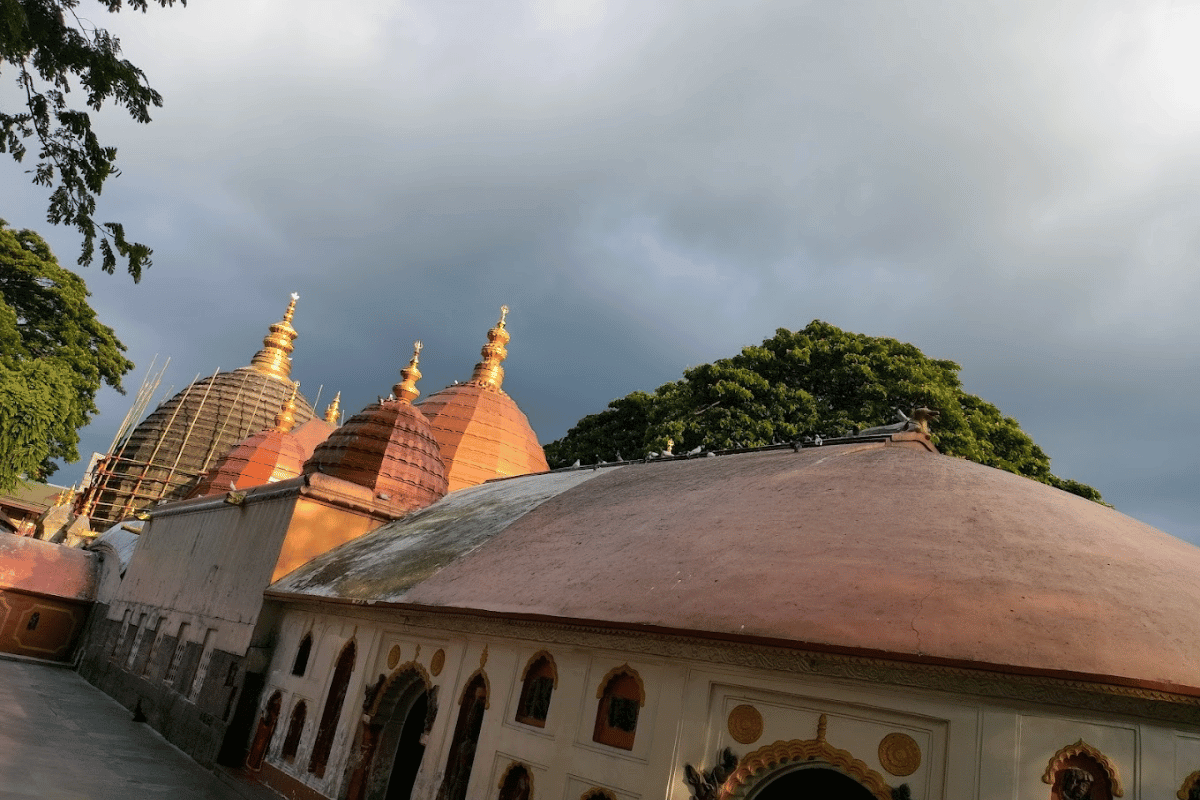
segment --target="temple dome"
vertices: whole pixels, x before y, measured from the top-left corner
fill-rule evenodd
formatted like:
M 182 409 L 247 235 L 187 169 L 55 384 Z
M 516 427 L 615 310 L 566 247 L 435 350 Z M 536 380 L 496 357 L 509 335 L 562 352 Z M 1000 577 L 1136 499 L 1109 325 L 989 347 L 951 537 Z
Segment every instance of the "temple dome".
M 302 462 L 310 458 L 317 446 L 331 435 L 338 426 L 340 410 L 340 391 L 327 407 L 324 419 L 315 416 L 306 422 L 296 425 L 290 432 L 291 436 L 300 444 L 304 451 Z
M 803 448 L 565 471 L 495 482 L 464 491 L 326 554 L 273 586 L 272 594 L 314 595 L 389 604 L 652 631 L 1022 675 L 1045 676 L 1200 696 L 1199 549 L 1101 505 L 1010 473 L 930 452 L 915 440 Z
M 104 460 L 82 502 L 82 509 L 99 526 L 110 525 L 158 502 L 186 498 L 200 478 L 245 437 L 272 427 L 275 415 L 293 391 L 289 357 L 297 334 L 291 324 L 296 302 L 294 294 L 282 320 L 270 326 L 270 332 L 249 366 L 199 379 L 160 405 Z M 296 397 L 295 419 L 299 425 L 314 417 L 313 409 L 302 396 Z
M 420 346 L 418 341 L 411 363 L 402 371 L 403 381 L 394 387 L 394 398 L 370 405 L 339 427 L 318 446 L 303 468 L 305 474 L 318 472 L 372 489 L 378 504 L 397 516 L 427 506 L 444 496 L 447 491 L 446 472 L 438 446 L 425 415 L 410 402 L 419 394 L 415 385 L 420 376 L 418 366 Z
M 243 490 L 300 476 L 305 462 L 312 452 L 307 452 L 302 442 L 292 432 L 295 424 L 296 388 L 276 417 L 274 427 L 254 434 L 241 442 L 222 458 L 218 465 L 208 472 L 188 497 L 196 497 L 222 493 L 237 489 Z
M 507 307 L 503 307 L 500 321 L 488 334 L 488 342 L 482 349 L 483 361 L 476 365 L 472 379 L 466 383 L 450 386 L 432 394 L 418 406 L 428 419 L 446 466 L 450 492 L 500 477 L 507 477 L 549 470 L 543 450 L 525 415 L 509 395 L 501 389 L 504 373 L 501 363 L 507 355 L 505 346 L 511 337 L 505 327 Z

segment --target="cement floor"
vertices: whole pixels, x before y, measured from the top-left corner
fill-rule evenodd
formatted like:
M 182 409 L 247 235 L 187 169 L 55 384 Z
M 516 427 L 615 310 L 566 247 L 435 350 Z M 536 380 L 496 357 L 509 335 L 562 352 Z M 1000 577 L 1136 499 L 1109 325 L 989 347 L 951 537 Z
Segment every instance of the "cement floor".
M 0 659 L 0 800 L 155 800 L 240 800 L 279 797 L 272 792 L 256 785 L 244 785 L 234 776 L 206 771 L 143 723 L 134 723 L 130 712 L 69 669 L 31 662 Z

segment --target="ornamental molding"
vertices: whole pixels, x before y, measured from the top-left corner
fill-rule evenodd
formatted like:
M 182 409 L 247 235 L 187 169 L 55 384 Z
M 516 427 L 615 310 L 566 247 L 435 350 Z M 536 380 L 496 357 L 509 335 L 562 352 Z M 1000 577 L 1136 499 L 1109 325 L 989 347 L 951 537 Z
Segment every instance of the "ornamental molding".
M 774 777 L 789 765 L 817 762 L 834 767 L 857 781 L 879 800 L 892 800 L 892 791 L 882 777 L 863 762 L 855 758 L 850 752 L 833 747 L 825 741 L 827 718 L 823 713 L 818 720 L 817 738 L 810 740 L 777 741 L 749 753 L 740 760 L 737 768 L 722 786 L 719 800 L 742 800 L 760 783 Z
M 1062 748 L 1052 756 L 1042 777 L 1042 781 L 1047 784 L 1053 785 L 1057 773 L 1066 766 L 1065 762 L 1072 757 L 1081 755 L 1086 756 L 1092 760 L 1106 772 L 1113 797 L 1123 797 L 1123 791 L 1118 770 L 1115 764 L 1105 755 L 1101 751 L 1080 739 L 1075 743 Z
M 603 699 L 606 690 L 610 682 L 617 677 L 623 674 L 628 676 L 634 680 L 638 686 L 639 696 L 639 707 L 644 707 L 646 700 L 646 693 L 643 680 L 638 672 L 634 669 L 626 662 L 620 666 L 610 669 L 601 680 L 596 691 L 596 699 Z
M 530 671 L 538 661 L 540 659 L 545 659 L 549 666 L 553 682 L 552 687 L 558 689 L 558 675 L 557 666 L 555 660 L 548 650 L 542 649 L 533 654 L 528 660 L 524 668 L 521 673 L 521 681 L 524 682 L 528 677 Z
M 430 635 L 452 633 L 544 644 L 613 650 L 675 660 L 686 659 L 723 665 L 785 672 L 806 676 L 844 679 L 1034 703 L 1137 716 L 1150 716 L 1169 722 L 1200 725 L 1200 697 L 1150 689 L 1044 676 L 1012 674 L 986 670 L 832 653 L 743 642 L 721 643 L 700 637 L 542 621 L 388 608 L 292 597 L 285 605 L 314 614 L 366 618 L 388 626 L 400 625 L 427 630 Z

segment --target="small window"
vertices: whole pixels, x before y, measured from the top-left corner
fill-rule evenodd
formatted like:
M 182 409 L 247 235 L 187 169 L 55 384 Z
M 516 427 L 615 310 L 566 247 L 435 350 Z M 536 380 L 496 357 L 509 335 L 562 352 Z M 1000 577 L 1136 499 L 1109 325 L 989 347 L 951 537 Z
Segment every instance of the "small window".
M 300 701 L 293 709 L 281 751 L 281 756 L 283 760 L 291 763 L 295 761 L 301 736 L 303 732 L 306 716 L 306 705 L 304 701 Z
M 306 671 L 312 645 L 312 638 L 311 634 L 306 634 L 303 638 L 298 648 L 294 661 L 292 669 L 292 675 L 299 676 L 303 676 Z
M 609 678 L 600 691 L 593 739 L 597 742 L 621 749 L 632 750 L 641 706 L 644 704 L 644 693 L 640 679 L 634 671 L 626 665 Z
M 516 713 L 516 721 L 536 727 L 544 727 L 553 693 L 557 680 L 556 670 L 552 657 L 545 653 L 536 655 L 526 668 L 522 690 Z

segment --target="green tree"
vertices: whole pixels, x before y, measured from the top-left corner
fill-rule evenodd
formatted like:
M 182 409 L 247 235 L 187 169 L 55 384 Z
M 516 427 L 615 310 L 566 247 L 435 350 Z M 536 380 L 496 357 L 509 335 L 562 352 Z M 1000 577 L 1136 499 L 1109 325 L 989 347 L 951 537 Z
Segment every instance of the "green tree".
M 0 491 L 11 491 L 22 475 L 41 480 L 56 469 L 52 459 L 79 460 L 77 430 L 87 424 L 97 410 L 94 400 L 102 382 L 122 392 L 121 379 L 134 365 L 122 355 L 126 349 L 110 329 L 99 322 L 87 301 L 89 294 L 82 278 L 60 266 L 44 240 L 32 231 L 11 229 L 0 219 Z
M 74 226 L 84 237 L 79 265 L 92 264 L 98 235 L 104 272 L 113 273 L 119 255 L 136 283 L 150 262 L 151 248 L 127 239 L 122 223 L 95 221 L 96 198 L 108 178 L 120 175 L 116 165 L 117 149 L 100 144 L 87 111 L 69 106 L 66 98 L 76 82 L 85 96 L 85 106 L 97 112 L 109 100 L 124 106 L 132 119 L 142 123 L 150 122 L 149 108 L 162 106 L 162 97 L 148 85 L 144 72 L 121 56 L 120 40 L 76 13 L 80 0 L 0 0 L 0 74 L 6 65 L 12 65 L 25 107 L 11 114 L 0 109 L 0 152 L 8 152 L 20 163 L 27 152 L 24 140 L 35 137 L 39 153 L 32 181 L 51 189 L 47 218 L 52 223 Z M 145 12 L 150 0 L 98 0 L 112 14 L 127 6 Z M 151 0 L 166 8 L 176 0 Z
M 940 451 L 1013 472 L 1100 502 L 1100 494 L 1092 487 L 1051 474 L 1049 458 L 1011 417 L 1004 416 L 997 407 L 962 390 L 958 363 L 928 358 L 915 346 L 892 339 L 851 333 L 816 320 L 799 332 L 780 329 L 760 346 L 745 347 L 737 356 L 685 370 L 683 380 L 662 385 L 652 394 L 637 392 L 612 402 L 606 410 L 583 418 L 565 437 L 544 447 L 551 466 L 616 459 L 618 451 L 624 458 L 638 458 L 673 441 L 676 454 L 700 447 L 710 450 L 757 446 L 819 436 L 828 438 L 894 422 L 896 411 L 926 406 L 941 412 L 932 434 Z

